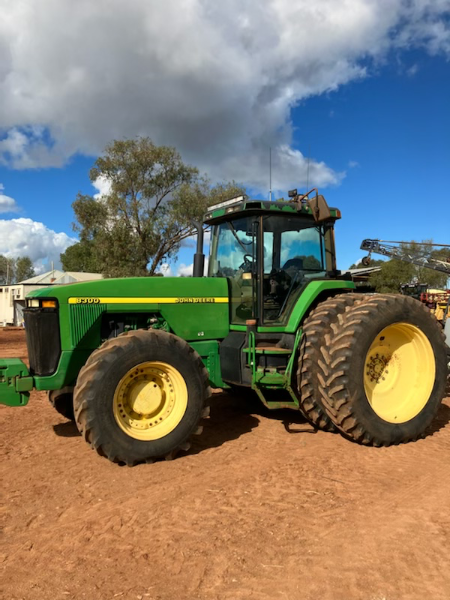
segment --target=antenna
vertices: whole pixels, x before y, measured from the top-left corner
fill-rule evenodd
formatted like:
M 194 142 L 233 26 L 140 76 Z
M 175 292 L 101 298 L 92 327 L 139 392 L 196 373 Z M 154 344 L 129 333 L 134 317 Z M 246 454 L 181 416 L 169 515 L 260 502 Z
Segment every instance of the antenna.
M 310 144 L 308 148 L 307 167 L 307 173 L 306 188 L 305 192 L 307 193 L 309 188 L 309 178 L 310 160 L 310 155 L 311 151 L 310 148 Z
M 269 195 L 269 200 L 272 201 L 272 168 L 271 151 L 271 147 L 269 147 L 269 188 L 270 186 Z

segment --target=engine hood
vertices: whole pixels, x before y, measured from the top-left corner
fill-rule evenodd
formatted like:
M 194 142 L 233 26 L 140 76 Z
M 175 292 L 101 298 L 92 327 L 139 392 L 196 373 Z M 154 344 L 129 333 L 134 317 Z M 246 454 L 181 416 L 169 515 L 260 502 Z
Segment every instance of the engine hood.
M 125 304 L 130 301 L 135 302 L 142 299 L 142 303 L 158 304 L 163 303 L 211 303 L 228 301 L 228 286 L 225 278 L 161 277 L 143 277 L 136 278 L 106 279 L 80 283 L 75 283 L 58 286 L 53 286 L 34 291 L 28 294 L 26 298 L 56 298 L 60 304 L 80 304 L 84 303 L 95 304 Z

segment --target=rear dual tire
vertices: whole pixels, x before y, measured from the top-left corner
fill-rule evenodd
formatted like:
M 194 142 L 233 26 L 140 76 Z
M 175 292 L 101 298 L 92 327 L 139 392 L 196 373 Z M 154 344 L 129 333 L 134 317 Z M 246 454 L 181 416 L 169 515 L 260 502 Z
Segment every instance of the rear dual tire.
M 423 304 L 406 296 L 377 294 L 365 298 L 364 302 L 346 308 L 332 324 L 322 349 L 322 358 L 319 362 L 321 404 L 337 429 L 352 439 L 363 444 L 379 446 L 386 446 L 414 440 L 421 436 L 435 417 L 445 393 L 447 368 L 445 346 L 441 329 L 435 319 Z
M 337 431 L 335 426 L 323 403 L 320 387 L 324 382 L 324 374 L 319 364 L 323 359 L 323 353 L 326 349 L 325 337 L 331 332 L 331 325 L 336 322 L 339 315 L 345 312 L 345 310 L 365 300 L 363 295 L 349 292 L 332 297 L 320 303 L 309 315 L 304 321 L 297 368 L 297 385 L 299 405 L 300 410 L 306 419 L 317 428 L 327 431 Z

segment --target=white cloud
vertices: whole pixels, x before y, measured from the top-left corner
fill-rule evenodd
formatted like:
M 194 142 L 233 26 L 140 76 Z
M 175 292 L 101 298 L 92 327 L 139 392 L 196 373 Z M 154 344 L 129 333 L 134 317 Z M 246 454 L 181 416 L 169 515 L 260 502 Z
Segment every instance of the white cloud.
M 178 277 L 182 276 L 187 277 L 192 276 L 193 272 L 193 263 L 187 265 L 183 263 L 182 263 L 178 266 L 177 275 Z M 208 271 L 209 256 L 205 256 L 204 275 L 207 275 Z
M 214 0 L 168 0 L 162 2 L 107 0 L 46 0 L 45 6 L 32 0 L 0 0 L 0 99 L 0 162 L 16 168 L 59 166 L 76 153 L 97 155 L 111 139 L 150 134 L 156 143 L 176 145 L 186 159 L 206 170 L 215 179 L 233 178 L 259 190 L 268 190 L 268 147 L 272 147 L 274 187 L 305 186 L 306 169 L 304 156 L 292 148 L 292 125 L 289 111 L 304 98 L 334 90 L 348 82 L 371 74 L 371 60 L 382 61 L 389 51 L 421 47 L 429 52 L 450 55 L 449 0 L 315 0 L 255 0 L 218 2 Z M 337 184 L 343 176 L 317 159 L 310 162 L 310 183 L 323 186 Z
M 406 70 L 406 74 L 410 77 L 412 77 L 417 74 L 418 70 L 419 72 L 419 67 L 417 63 L 414 64 Z
M 170 264 L 166 263 L 164 263 L 160 265 L 161 266 L 157 269 L 156 273 L 162 273 L 164 277 L 169 277 L 173 276 L 173 272 L 171 267 Z
M 112 184 L 110 180 L 103 176 L 99 176 L 96 180 L 92 182 L 93 187 L 99 191 L 93 196 L 95 199 L 99 199 L 103 197 L 108 195 L 111 191 Z
M 9 220 L 0 220 L 0 254 L 13 258 L 20 256 L 28 256 L 32 261 L 37 272 L 42 272 L 49 268 L 52 261 L 57 268 L 60 264 L 60 254 L 70 246 L 78 241 L 62 232 L 58 233 L 48 228 L 42 223 L 34 221 L 28 218 L 18 218 Z
M 4 190 L 3 184 L 0 184 L 0 213 L 15 213 L 19 212 L 19 208 L 14 199 L 2 193 Z
M 193 270 L 193 262 L 189 265 L 185 265 L 184 263 L 181 263 L 178 268 L 177 272 L 177 276 L 183 276 L 185 277 L 192 276 Z

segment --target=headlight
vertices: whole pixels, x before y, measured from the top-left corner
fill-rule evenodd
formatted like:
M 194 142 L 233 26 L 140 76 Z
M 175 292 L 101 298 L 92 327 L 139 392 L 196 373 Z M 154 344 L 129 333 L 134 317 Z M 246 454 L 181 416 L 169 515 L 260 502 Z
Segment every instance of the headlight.
M 27 307 L 30 308 L 57 308 L 58 304 L 57 305 L 57 300 L 53 299 L 47 299 L 31 298 L 27 300 Z

